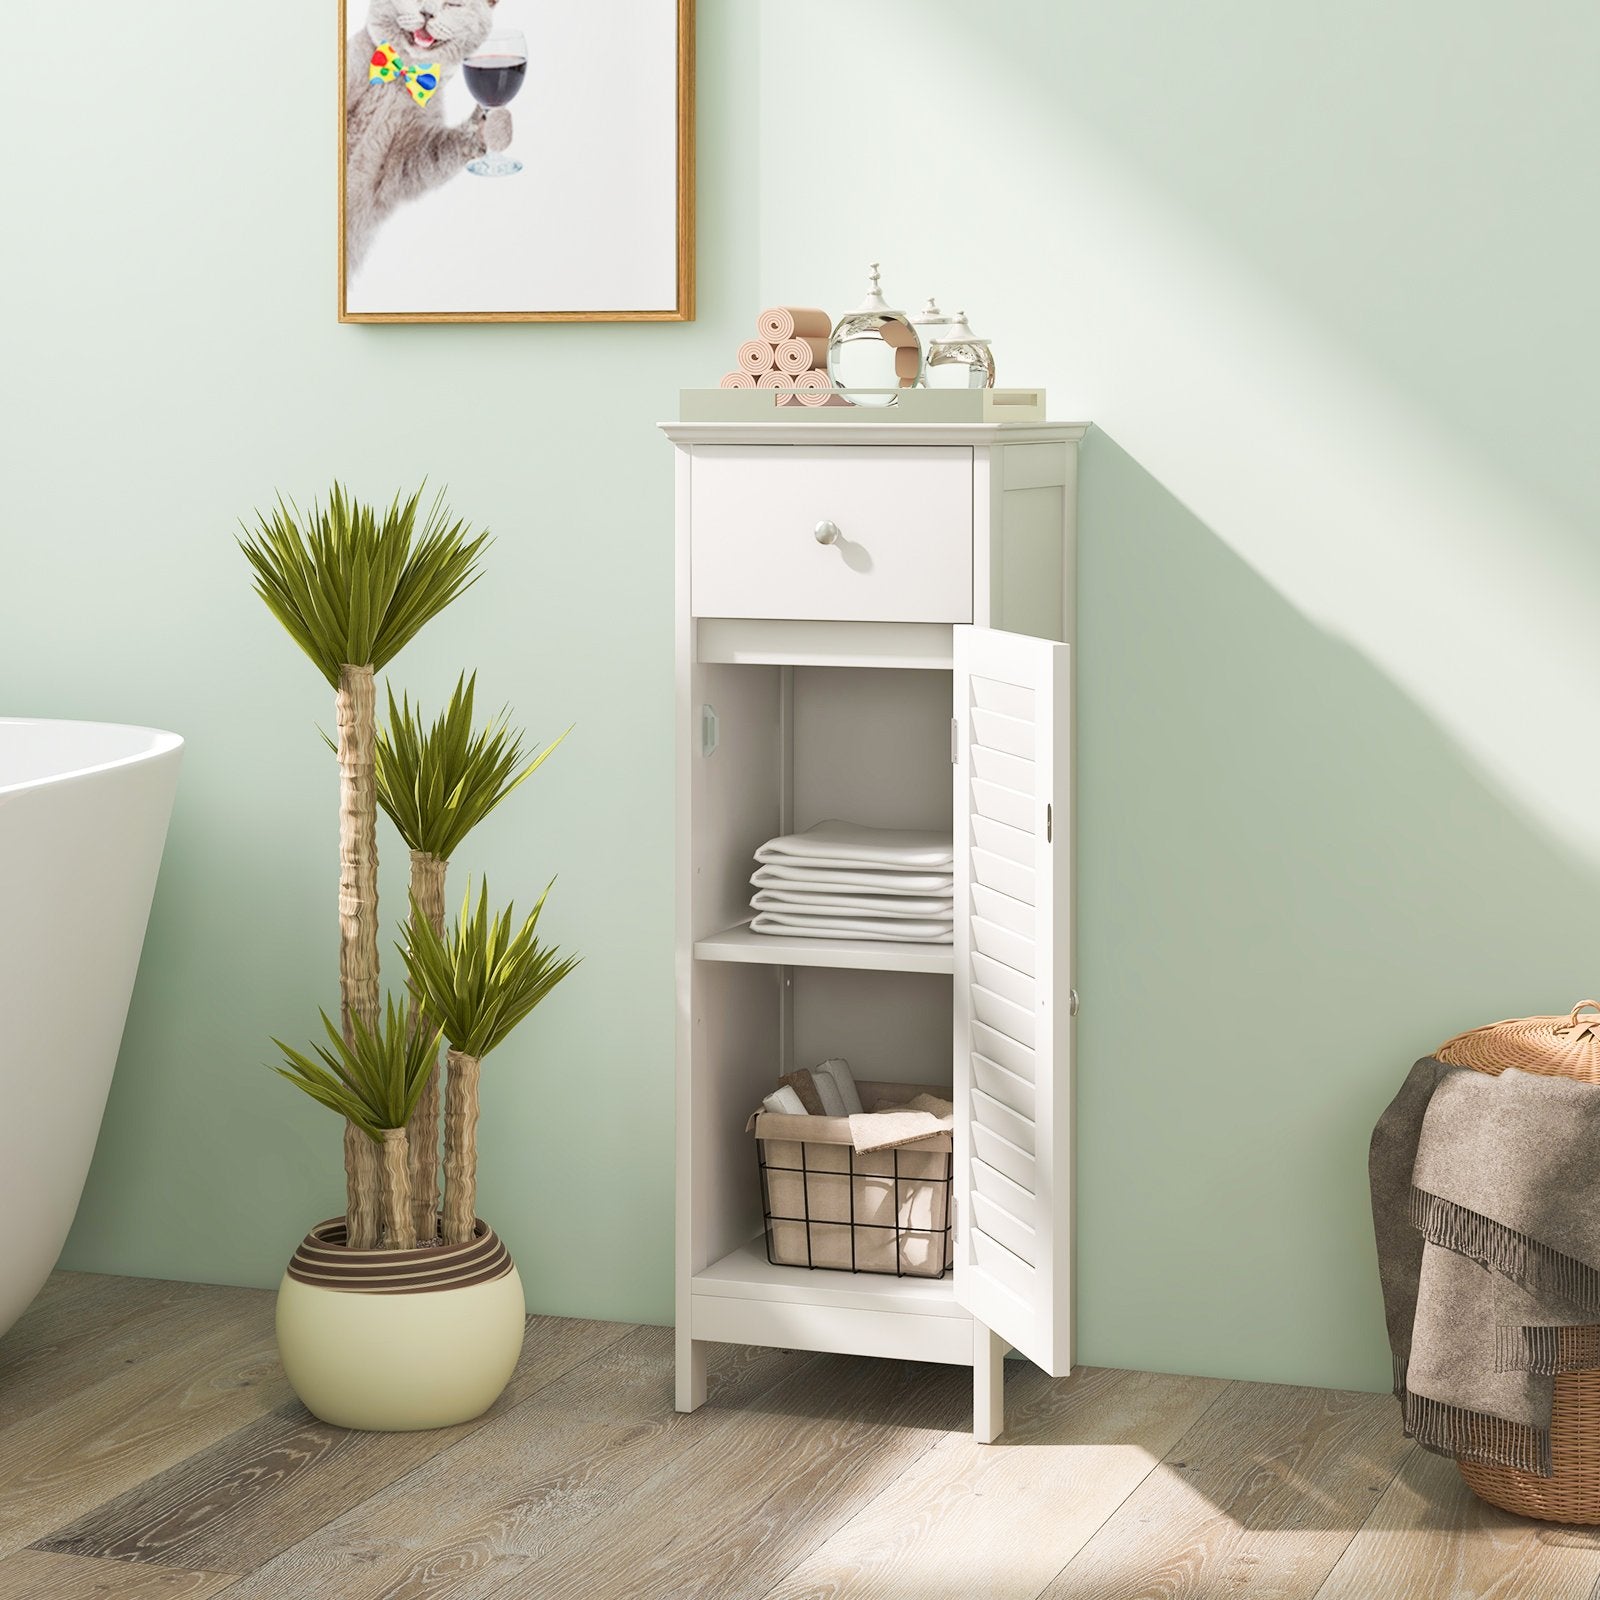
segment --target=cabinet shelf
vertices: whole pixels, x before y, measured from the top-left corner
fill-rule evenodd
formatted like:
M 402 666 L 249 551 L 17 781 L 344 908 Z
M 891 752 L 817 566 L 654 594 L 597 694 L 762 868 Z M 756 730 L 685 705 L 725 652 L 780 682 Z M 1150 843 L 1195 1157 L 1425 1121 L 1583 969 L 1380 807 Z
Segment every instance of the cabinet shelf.
M 693 944 L 696 959 L 756 964 L 941 974 L 954 974 L 953 944 L 788 937 L 753 933 L 748 923 L 742 923 Z
M 975 1354 L 971 1314 L 956 1301 L 952 1275 L 931 1279 L 774 1266 L 766 1258 L 764 1238 L 760 1236 L 691 1277 L 690 1314 L 694 1338 L 969 1366 Z
M 693 1277 L 692 1286 L 696 1295 L 832 1306 L 861 1310 L 898 1310 L 929 1315 L 964 1317 L 968 1314 L 955 1301 L 952 1275 L 948 1272 L 941 1278 L 908 1277 L 773 1265 L 767 1260 L 764 1236 L 759 1236 Z

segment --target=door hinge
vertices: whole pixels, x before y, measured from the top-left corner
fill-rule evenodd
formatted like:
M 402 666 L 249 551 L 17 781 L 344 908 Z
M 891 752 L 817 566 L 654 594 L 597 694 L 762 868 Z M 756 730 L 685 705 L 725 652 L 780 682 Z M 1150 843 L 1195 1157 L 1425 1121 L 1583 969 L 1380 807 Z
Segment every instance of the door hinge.
M 959 1196 L 952 1192 L 950 1199 L 951 1231 L 952 1244 L 958 1243 L 960 1238 L 959 1227 Z
M 1046 813 L 1046 835 L 1047 843 L 1053 843 L 1053 805 L 1047 802 Z
M 703 704 L 701 710 L 700 739 L 702 755 L 708 757 L 715 753 L 719 743 L 719 723 L 716 711 L 708 704 Z
M 952 718 L 950 724 L 950 760 L 952 765 L 957 764 L 959 743 L 958 719 Z

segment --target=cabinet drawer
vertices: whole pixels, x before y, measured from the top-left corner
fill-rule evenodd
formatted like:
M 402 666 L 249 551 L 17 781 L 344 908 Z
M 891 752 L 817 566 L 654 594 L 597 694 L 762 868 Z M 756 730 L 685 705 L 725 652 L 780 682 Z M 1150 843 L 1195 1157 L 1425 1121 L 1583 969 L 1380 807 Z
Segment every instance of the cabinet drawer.
M 695 616 L 866 621 L 968 622 L 972 619 L 973 465 L 971 449 L 959 447 L 783 447 L 701 446 L 694 449 L 691 485 L 691 605 Z M 817 524 L 834 523 L 839 535 L 832 543 L 818 542 Z

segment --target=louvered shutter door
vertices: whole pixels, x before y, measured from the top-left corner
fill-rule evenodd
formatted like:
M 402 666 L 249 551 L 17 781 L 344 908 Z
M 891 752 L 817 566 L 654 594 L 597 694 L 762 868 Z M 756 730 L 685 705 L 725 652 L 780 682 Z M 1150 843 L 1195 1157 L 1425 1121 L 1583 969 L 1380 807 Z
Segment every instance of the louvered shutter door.
M 957 626 L 955 633 L 956 760 L 955 765 L 955 1149 L 957 1198 L 956 1297 L 977 1319 L 1052 1375 L 1065 1375 L 1072 1360 L 1072 1230 L 1073 1224 L 1071 990 L 1071 666 L 1067 645 L 989 629 Z

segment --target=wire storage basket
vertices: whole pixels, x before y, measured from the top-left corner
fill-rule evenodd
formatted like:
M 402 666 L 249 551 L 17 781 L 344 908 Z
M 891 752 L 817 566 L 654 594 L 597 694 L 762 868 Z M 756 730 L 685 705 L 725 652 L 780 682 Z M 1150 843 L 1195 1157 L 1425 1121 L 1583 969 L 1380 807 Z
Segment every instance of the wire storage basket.
M 1595 1363 L 1589 1370 L 1559 1372 L 1554 1376 L 1551 1427 L 1551 1476 L 1546 1478 L 1512 1468 L 1466 1461 L 1457 1463 L 1463 1479 L 1482 1500 L 1511 1512 L 1546 1521 L 1586 1525 L 1600 1525 L 1600 1326 L 1561 1328 L 1558 1337 L 1558 1366 Z M 1600 1084 L 1600 1003 L 1588 999 L 1564 1016 L 1541 1016 L 1506 1020 L 1458 1035 L 1435 1050 L 1436 1060 L 1497 1076 L 1509 1068 L 1550 1076 L 1565 1076 L 1588 1084 Z
M 855 1151 L 848 1117 L 796 1116 L 761 1111 L 750 1120 L 756 1138 L 768 1261 L 775 1265 L 928 1278 L 940 1278 L 952 1266 L 951 1227 L 952 1139 L 943 1133 L 892 1149 L 864 1153 Z M 865 1101 L 903 1102 L 920 1093 L 948 1095 L 947 1089 L 861 1082 L 858 1086 Z

